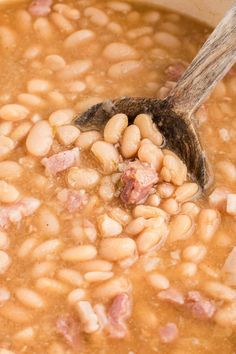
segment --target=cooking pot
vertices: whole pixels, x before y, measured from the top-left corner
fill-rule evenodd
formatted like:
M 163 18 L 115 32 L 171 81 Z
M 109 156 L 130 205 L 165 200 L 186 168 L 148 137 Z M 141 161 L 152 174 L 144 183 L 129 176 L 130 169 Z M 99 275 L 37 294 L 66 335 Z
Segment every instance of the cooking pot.
M 214 27 L 219 21 L 222 17 L 227 9 L 233 2 L 233 0 L 173 0 L 127 0 L 131 2 L 156 5 L 165 9 L 170 9 L 168 10 L 176 11 L 180 13 L 191 17 L 207 24 Z M 23 0 L 0 0 L 0 5 L 4 6 L 15 3 L 26 2 Z

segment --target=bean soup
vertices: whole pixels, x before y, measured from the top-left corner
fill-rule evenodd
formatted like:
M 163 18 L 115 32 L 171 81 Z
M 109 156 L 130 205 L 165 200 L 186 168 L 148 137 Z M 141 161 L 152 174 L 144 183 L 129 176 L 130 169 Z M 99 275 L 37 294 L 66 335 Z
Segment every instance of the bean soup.
M 211 96 L 196 113 L 196 122 L 204 146 L 216 180 L 204 195 L 196 183 L 189 178 L 186 167 L 180 159 L 163 145 L 163 138 L 147 114 L 139 114 L 132 125 L 128 125 L 128 117 L 121 112 L 110 118 L 103 131 L 82 131 L 73 123 L 76 116 L 97 102 L 126 95 L 133 96 L 166 97 L 210 33 L 210 29 L 188 18 L 149 6 L 120 1 L 78 0 L 61 1 L 37 0 L 5 6 L 0 9 L 0 297 L 0 354 L 92 354 L 173 354 L 236 353 L 236 222 L 236 157 L 234 149 L 236 134 L 235 106 L 236 84 L 236 72 L 233 68 L 223 81 L 219 83 Z

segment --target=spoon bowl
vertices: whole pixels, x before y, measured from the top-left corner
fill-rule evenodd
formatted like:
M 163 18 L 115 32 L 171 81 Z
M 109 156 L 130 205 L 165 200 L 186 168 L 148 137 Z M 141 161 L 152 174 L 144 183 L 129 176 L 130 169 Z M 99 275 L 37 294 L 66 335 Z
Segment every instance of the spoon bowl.
M 184 162 L 187 166 L 190 177 L 194 180 L 203 188 L 209 182 L 209 174 L 206 159 L 202 149 L 196 132 L 191 122 L 171 109 L 171 104 L 166 100 L 160 100 L 153 98 L 146 98 L 125 97 L 115 100 L 108 100 L 93 106 L 76 119 L 75 123 L 83 130 L 91 130 L 89 129 L 101 130 L 112 116 L 119 113 L 123 113 L 127 115 L 129 119 L 129 124 L 132 124 L 136 116 L 142 113 L 146 113 L 151 116 L 158 129 L 164 137 L 164 145 L 171 150 L 173 150 Z

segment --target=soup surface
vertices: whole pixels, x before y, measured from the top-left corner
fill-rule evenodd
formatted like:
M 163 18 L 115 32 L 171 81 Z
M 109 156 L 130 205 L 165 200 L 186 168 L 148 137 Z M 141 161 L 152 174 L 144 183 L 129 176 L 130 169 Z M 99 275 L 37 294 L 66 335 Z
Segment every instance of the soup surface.
M 195 115 L 203 145 L 213 168 L 215 180 L 206 195 L 202 195 L 197 185 L 188 179 L 186 168 L 176 155 L 162 147 L 162 136 L 153 125 L 150 116 L 142 114 L 129 127 L 127 117 L 122 113 L 111 118 L 103 131 L 80 131 L 73 123 L 74 117 L 92 105 L 105 99 L 128 95 L 133 96 L 166 97 L 210 33 L 208 28 L 180 15 L 145 6 L 139 6 L 120 1 L 76 0 L 66 1 L 37 0 L 0 9 L 0 298 L 0 354 L 58 354 L 91 353 L 95 354 L 216 353 L 232 354 L 236 352 L 236 253 L 235 242 L 236 190 L 235 117 L 236 73 L 233 68 Z

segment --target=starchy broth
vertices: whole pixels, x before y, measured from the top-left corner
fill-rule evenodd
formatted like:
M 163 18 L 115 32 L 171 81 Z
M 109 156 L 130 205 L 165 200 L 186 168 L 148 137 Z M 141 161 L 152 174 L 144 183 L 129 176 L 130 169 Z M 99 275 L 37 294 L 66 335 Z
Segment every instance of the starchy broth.
M 190 180 L 185 166 L 174 153 L 162 146 L 163 138 L 153 125 L 149 115 L 140 115 L 128 127 L 128 118 L 121 112 L 110 120 L 103 131 L 81 132 L 73 123 L 74 117 L 99 101 L 122 96 L 166 97 L 210 33 L 211 29 L 188 18 L 149 6 L 120 1 L 81 0 L 61 1 L 38 0 L 6 6 L 0 9 L 0 292 L 0 354 L 72 354 L 76 353 L 111 354 L 180 354 L 215 353 L 234 354 L 236 350 L 236 252 L 235 243 L 236 189 L 236 160 L 234 146 L 236 126 L 235 116 L 236 72 L 233 68 L 196 113 L 196 123 L 215 177 L 214 183 L 203 196 L 196 183 Z

